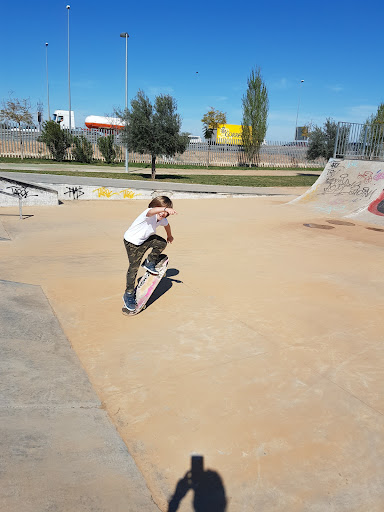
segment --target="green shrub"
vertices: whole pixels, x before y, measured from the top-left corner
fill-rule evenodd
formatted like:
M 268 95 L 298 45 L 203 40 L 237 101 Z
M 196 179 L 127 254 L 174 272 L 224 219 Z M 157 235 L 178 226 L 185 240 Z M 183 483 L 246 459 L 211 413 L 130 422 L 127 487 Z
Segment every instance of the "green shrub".
M 70 146 L 72 141 L 72 137 L 66 131 L 61 129 L 59 124 L 53 121 L 46 121 L 43 125 L 42 134 L 41 132 L 40 140 L 45 143 L 48 149 L 52 154 L 54 159 L 57 161 L 63 161 L 65 158 L 67 150 Z
M 92 143 L 88 141 L 84 135 L 78 136 L 80 137 L 74 136 L 74 142 L 75 146 L 72 151 L 73 156 L 76 161 L 84 163 L 88 163 L 92 162 L 93 158 L 93 150 Z
M 114 144 L 114 134 L 107 135 L 109 136 L 99 138 L 97 142 L 97 144 L 107 164 L 110 164 L 114 162 L 116 158 L 116 150 Z

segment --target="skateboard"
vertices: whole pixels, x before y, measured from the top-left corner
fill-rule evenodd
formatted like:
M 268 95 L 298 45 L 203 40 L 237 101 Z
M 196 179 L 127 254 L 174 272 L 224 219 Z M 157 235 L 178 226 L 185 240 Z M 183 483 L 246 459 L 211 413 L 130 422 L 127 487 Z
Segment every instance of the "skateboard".
M 135 311 L 130 311 L 125 307 L 122 308 L 122 314 L 129 316 L 134 316 L 138 314 L 143 311 L 146 307 L 148 301 L 157 286 L 165 274 L 168 266 L 168 257 L 165 255 L 161 255 L 160 259 L 155 268 L 159 271 L 158 275 L 151 274 L 147 270 L 140 280 L 136 288 L 136 303 L 137 305 Z

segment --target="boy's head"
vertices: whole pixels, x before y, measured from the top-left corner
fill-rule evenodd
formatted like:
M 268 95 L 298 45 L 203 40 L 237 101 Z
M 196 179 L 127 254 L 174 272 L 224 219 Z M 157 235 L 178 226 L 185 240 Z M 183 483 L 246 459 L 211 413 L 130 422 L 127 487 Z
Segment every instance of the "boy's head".
M 158 196 L 154 198 L 153 198 L 151 202 L 149 203 L 148 208 L 162 207 L 165 208 L 173 208 L 173 204 L 170 198 L 166 196 Z

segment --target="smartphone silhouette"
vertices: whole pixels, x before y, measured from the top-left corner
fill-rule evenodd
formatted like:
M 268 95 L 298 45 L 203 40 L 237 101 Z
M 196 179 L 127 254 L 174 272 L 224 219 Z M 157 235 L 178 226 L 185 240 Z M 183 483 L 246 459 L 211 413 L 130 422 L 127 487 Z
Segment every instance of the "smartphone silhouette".
M 204 471 L 204 461 L 203 456 L 197 455 L 192 455 L 191 458 L 191 473 L 192 481 L 194 482 L 198 481 L 201 477 Z

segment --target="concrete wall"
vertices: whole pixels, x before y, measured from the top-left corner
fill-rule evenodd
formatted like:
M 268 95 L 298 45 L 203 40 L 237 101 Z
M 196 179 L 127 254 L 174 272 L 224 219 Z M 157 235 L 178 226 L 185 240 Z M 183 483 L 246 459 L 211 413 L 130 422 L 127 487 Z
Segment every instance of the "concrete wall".
M 18 180 L 11 179 L 0 175 L 0 206 L 15 206 L 19 205 L 19 198 L 22 198 L 22 204 L 26 206 L 43 205 L 58 205 L 58 192 L 55 190 L 45 186 Z
M 166 195 L 171 198 L 176 199 L 219 198 L 225 198 L 234 194 L 203 192 L 194 192 L 171 190 L 155 189 L 149 188 L 147 189 L 130 187 L 132 188 L 107 186 L 90 185 L 56 184 L 51 185 L 58 193 L 58 199 L 62 201 L 69 200 L 125 200 L 148 199 L 161 195 Z

